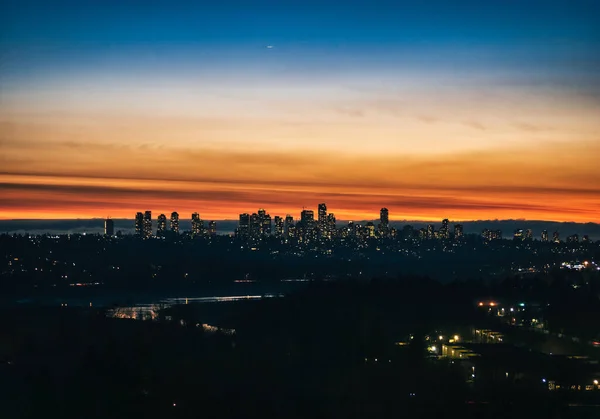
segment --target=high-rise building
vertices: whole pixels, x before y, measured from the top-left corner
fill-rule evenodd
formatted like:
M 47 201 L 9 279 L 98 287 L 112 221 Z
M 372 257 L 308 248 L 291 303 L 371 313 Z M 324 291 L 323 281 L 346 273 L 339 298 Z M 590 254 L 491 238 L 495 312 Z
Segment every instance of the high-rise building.
M 290 227 L 294 226 L 294 219 L 292 215 L 288 214 L 287 214 L 285 218 L 284 227 L 284 234 L 287 238 L 288 237 L 290 236 L 289 231 Z
M 541 234 L 541 241 L 544 242 L 548 242 L 549 239 L 548 232 L 547 230 L 543 230 Z
M 141 211 L 136 213 L 135 222 L 135 234 L 138 236 L 142 237 L 144 233 L 144 215 Z
M 242 237 L 246 238 L 250 236 L 250 215 L 247 213 L 243 213 L 239 215 L 239 221 L 237 233 L 240 237 Z
M 305 223 L 312 225 L 314 222 L 314 211 L 312 210 L 308 210 L 304 209 L 301 213 L 301 217 L 300 222 Z
M 267 236 L 271 235 L 272 229 L 272 222 L 270 214 L 266 214 L 262 217 L 261 222 L 261 235 L 263 236 Z
M 533 240 L 533 231 L 531 229 L 527 229 L 525 232 L 524 240 Z
M 375 235 L 375 227 L 373 222 L 368 222 L 366 225 L 366 235 L 369 237 L 374 237 Z
M 284 222 L 283 218 L 279 216 L 275 216 L 274 218 L 275 230 L 275 235 L 278 239 L 284 236 L 285 229 L 284 226 Z
M 381 208 L 380 211 L 380 222 L 384 227 L 388 227 L 389 223 L 389 212 L 387 208 Z
M 336 219 L 335 215 L 333 213 L 329 213 L 327 217 L 327 225 L 328 237 L 329 239 L 333 238 L 337 236 Z
M 176 212 L 172 212 L 171 214 L 170 223 L 170 227 L 172 233 L 178 234 L 179 232 L 179 214 Z
M 426 238 L 429 239 L 433 239 L 434 237 L 434 226 L 431 224 L 430 223 L 427 227 L 427 231 Z
M 217 228 L 216 221 L 209 221 L 208 226 L 208 234 L 211 236 L 215 236 L 217 233 Z
M 114 236 L 114 222 L 112 219 L 108 218 L 106 220 L 105 218 L 104 229 L 104 234 L 107 236 Z
M 442 239 L 449 239 L 450 234 L 449 227 L 449 220 L 447 219 L 443 219 L 441 228 L 439 234 L 439 238 Z
M 148 238 L 152 237 L 152 220 L 151 211 L 147 210 L 149 211 L 145 211 L 143 221 L 143 234 L 144 238 Z
M 320 203 L 318 206 L 318 227 L 320 231 L 321 236 L 325 236 L 326 235 L 327 225 L 327 207 L 325 203 Z
M 514 231 L 513 239 L 516 240 L 524 240 L 525 237 L 524 232 L 522 229 L 518 229 Z
M 192 214 L 191 222 L 192 232 L 193 237 L 198 237 L 202 236 L 204 232 L 204 228 L 203 221 L 200 217 L 200 215 L 196 212 Z
M 166 214 L 160 214 L 157 219 L 157 236 L 162 237 L 166 236 L 167 228 L 167 219 L 165 215 Z
M 556 243 L 560 243 L 560 238 L 559 231 L 558 233 L 557 231 L 553 233 L 553 242 Z
M 463 225 L 461 224 L 455 224 L 454 227 L 454 238 L 457 240 L 462 238 L 464 234 L 463 233 Z

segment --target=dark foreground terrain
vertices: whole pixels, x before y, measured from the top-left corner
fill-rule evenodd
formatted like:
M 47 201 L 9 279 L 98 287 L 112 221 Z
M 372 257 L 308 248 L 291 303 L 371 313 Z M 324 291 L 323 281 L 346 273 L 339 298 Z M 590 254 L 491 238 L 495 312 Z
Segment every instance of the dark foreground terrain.
M 0 315 L 0 378 L 3 417 L 111 418 L 126 417 L 311 418 L 315 417 L 342 418 L 434 417 L 449 415 L 456 417 L 596 417 L 572 406 L 573 399 L 545 387 L 491 378 L 483 384 L 469 382 L 459 364 L 431 356 L 426 349 L 425 335 L 431 330 L 487 320 L 476 314 L 470 296 L 458 288 L 442 288 L 424 279 L 399 285 L 379 284 L 325 284 L 312 286 L 289 297 L 238 303 L 223 318 L 224 332 L 202 326 L 202 306 L 175 306 L 163 312 L 157 322 L 108 318 L 103 310 L 63 307 L 41 308 L 28 307 L 5 309 Z M 395 344 L 404 339 L 407 345 Z

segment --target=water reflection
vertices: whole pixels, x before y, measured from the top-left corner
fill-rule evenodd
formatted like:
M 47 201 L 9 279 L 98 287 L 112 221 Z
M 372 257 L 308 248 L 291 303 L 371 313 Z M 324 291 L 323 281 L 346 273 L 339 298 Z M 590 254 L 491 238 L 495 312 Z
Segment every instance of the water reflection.
M 129 306 L 122 306 L 111 309 L 107 311 L 107 316 L 114 318 L 144 320 L 158 320 L 160 311 L 166 308 L 176 305 L 195 303 L 205 303 L 228 302 L 247 300 L 256 300 L 266 298 L 282 297 L 285 294 L 266 294 L 264 295 L 226 296 L 222 296 L 175 298 L 167 298 L 153 303 L 147 304 L 142 303 Z

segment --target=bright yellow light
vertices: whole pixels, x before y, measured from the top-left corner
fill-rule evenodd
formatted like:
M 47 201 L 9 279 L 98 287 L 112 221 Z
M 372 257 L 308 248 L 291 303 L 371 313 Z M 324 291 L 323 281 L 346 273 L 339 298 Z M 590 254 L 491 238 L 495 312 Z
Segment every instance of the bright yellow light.
M 439 340 L 443 340 L 443 336 L 441 335 L 437 338 L 439 338 Z
M 454 341 L 458 341 L 459 340 L 459 336 L 458 335 L 454 335 Z
M 494 302 L 490 302 L 489 305 L 493 307 L 494 306 L 497 304 Z
M 593 381 L 594 385 L 598 385 L 599 383 L 599 381 L 597 380 L 595 380 Z
M 483 302 L 479 302 L 479 306 L 483 306 L 484 305 Z

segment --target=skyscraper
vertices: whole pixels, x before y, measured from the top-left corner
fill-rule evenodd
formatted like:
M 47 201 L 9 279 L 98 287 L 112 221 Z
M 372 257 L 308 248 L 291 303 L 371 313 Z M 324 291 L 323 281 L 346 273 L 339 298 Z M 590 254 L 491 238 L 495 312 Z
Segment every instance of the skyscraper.
M 300 221 L 303 223 L 309 224 L 311 225 L 311 227 L 314 222 L 314 212 L 313 210 L 309 210 L 303 209 L 301 213 L 301 217 Z
M 426 235 L 427 239 L 431 239 L 430 240 L 434 238 L 434 231 L 435 233 L 434 226 L 431 224 L 430 223 L 427 227 L 427 231 Z
M 152 220 L 151 211 L 150 210 L 146 211 L 145 211 L 143 219 L 143 234 L 144 238 L 148 238 L 152 237 Z
M 327 224 L 328 238 L 334 238 L 337 234 L 336 222 L 336 218 L 334 214 L 333 213 L 329 213 L 327 217 Z
M 560 243 L 560 238 L 559 231 L 558 233 L 557 231 L 553 233 L 553 242 L 558 243 Z
M 328 233 L 327 232 L 327 207 L 325 203 L 320 203 L 318 206 L 318 222 L 319 234 L 321 238 L 327 237 Z
M 247 213 L 243 213 L 239 215 L 239 220 L 237 233 L 240 237 L 244 237 L 245 238 L 249 237 L 250 231 L 250 215 Z
M 449 220 L 447 219 L 443 219 L 442 222 L 442 226 L 439 233 L 439 238 L 442 239 L 448 239 L 449 237 Z
M 387 208 L 381 208 L 380 211 L 380 222 L 383 226 L 387 227 L 389 224 L 389 212 Z
M 284 235 L 287 237 L 289 237 L 289 231 L 290 227 L 294 226 L 294 219 L 292 215 L 288 214 L 287 214 L 285 218 L 284 227 Z
M 513 239 L 516 240 L 524 240 L 525 237 L 524 232 L 522 229 L 518 229 L 514 231 Z
M 463 225 L 461 224 L 455 224 L 454 227 L 454 238 L 457 240 L 462 238 L 463 236 Z
M 533 240 L 533 231 L 531 229 L 527 229 L 525 232 L 524 240 Z
M 203 222 L 197 212 L 196 212 L 192 214 L 191 224 L 192 222 L 192 236 L 194 237 L 198 237 L 202 235 L 204 229 Z
M 142 237 L 144 233 L 144 215 L 141 211 L 136 213 L 135 222 L 135 234 L 138 236 Z
M 382 237 L 388 237 L 389 235 L 389 212 L 387 208 L 381 208 L 380 211 L 380 222 L 378 226 L 379 234 Z
M 279 238 L 283 237 L 284 233 L 284 222 L 281 216 L 276 216 L 274 217 L 275 231 L 275 235 L 278 239 Z
M 179 232 L 179 215 L 177 212 L 173 212 L 171 213 L 170 224 L 170 228 L 173 233 L 178 234 Z
M 208 232 L 210 236 L 215 236 L 217 233 L 217 228 L 216 221 L 210 221 L 208 224 Z
M 162 237 L 166 236 L 167 228 L 167 219 L 165 214 L 160 214 L 157 219 L 157 236 Z
M 541 234 L 541 241 L 544 242 L 548 242 L 549 239 L 548 232 L 547 230 L 543 230 Z
M 104 229 L 104 234 L 107 236 L 113 236 L 114 234 L 114 222 L 112 219 L 108 218 L 106 220 L 105 218 Z

